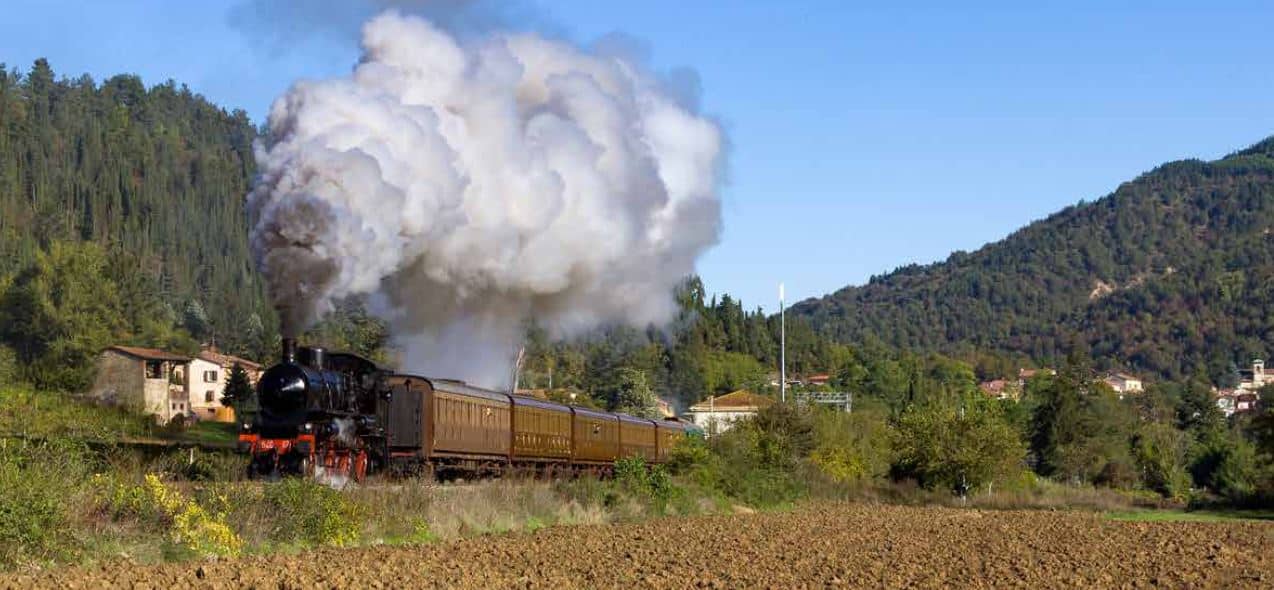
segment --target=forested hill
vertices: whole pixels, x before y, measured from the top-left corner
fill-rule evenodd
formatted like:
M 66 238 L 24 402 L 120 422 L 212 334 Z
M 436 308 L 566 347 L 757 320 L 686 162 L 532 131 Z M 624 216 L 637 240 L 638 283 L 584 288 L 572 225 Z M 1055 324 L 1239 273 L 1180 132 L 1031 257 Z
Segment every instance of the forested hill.
M 875 338 L 899 347 L 967 354 L 980 350 L 1023 354 L 1044 362 L 1054 362 L 1072 342 L 1087 342 L 1098 365 L 1141 371 L 1167 378 L 1204 376 L 1223 386 L 1235 380 L 1237 367 L 1274 351 L 1274 143 L 1274 137 L 1212 163 L 1193 160 L 1168 163 L 1125 184 L 1103 199 L 1070 207 L 971 253 L 957 252 L 938 264 L 907 266 L 854 287 L 794 305 L 793 313 L 809 318 L 820 332 L 849 344 Z
M 147 89 L 136 75 L 118 75 L 98 84 L 87 76 L 58 79 L 46 61 L 38 60 L 26 74 L 0 65 L 0 295 L 0 344 L 13 349 L 23 366 L 35 365 L 31 378 L 43 383 L 71 388 L 83 383 L 85 369 L 60 369 L 114 341 L 182 349 L 213 338 L 224 347 L 244 354 L 258 348 L 272 331 L 273 318 L 250 260 L 243 203 L 253 171 L 252 144 L 257 132 L 243 111 L 228 112 L 170 81 Z

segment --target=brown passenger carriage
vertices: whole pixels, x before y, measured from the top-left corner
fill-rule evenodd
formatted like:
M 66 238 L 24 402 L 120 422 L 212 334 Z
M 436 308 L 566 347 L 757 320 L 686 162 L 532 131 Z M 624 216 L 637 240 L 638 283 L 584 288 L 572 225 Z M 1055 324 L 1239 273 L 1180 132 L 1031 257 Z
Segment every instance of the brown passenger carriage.
M 656 426 L 653 420 L 638 418 L 622 414 L 617 414 L 620 428 L 620 453 L 618 458 L 628 458 L 639 457 L 650 463 L 656 462 L 657 457 L 657 445 Z
M 508 396 L 513 407 L 512 434 L 513 460 L 534 463 L 569 463 L 572 456 L 572 412 L 569 406 L 528 397 L 518 396 Z

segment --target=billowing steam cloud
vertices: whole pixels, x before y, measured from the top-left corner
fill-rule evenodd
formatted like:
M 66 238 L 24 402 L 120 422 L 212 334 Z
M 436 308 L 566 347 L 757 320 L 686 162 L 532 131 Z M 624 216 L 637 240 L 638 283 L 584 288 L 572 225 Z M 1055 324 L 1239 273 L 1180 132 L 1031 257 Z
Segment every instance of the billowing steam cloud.
M 675 101 L 639 65 L 526 34 L 489 35 L 464 44 L 422 19 L 388 12 L 363 27 L 363 57 L 349 78 L 297 83 L 270 109 L 268 138 L 256 151 L 261 175 L 249 198 L 254 253 L 289 333 L 296 333 L 320 317 L 337 297 L 368 294 L 374 311 L 390 321 L 407 370 L 460 378 L 490 386 L 505 385 L 525 321 L 531 317 L 558 336 L 569 336 L 605 323 L 660 324 L 674 313 L 672 290 L 720 233 L 719 186 L 723 139 L 717 126 Z

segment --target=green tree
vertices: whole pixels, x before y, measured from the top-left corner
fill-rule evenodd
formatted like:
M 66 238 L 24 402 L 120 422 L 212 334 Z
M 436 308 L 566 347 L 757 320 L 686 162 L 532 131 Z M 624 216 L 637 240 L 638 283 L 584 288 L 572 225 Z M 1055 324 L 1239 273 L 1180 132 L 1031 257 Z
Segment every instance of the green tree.
M 635 416 L 653 419 L 659 419 L 657 399 L 646 378 L 644 373 L 635 369 L 625 367 L 617 370 L 614 383 L 609 393 L 610 402 L 609 406 L 612 411 L 624 413 Z
M 246 370 L 236 361 L 232 367 L 226 384 L 223 391 L 222 404 L 228 407 L 233 407 L 237 410 L 250 400 L 254 393 L 253 388 Z
M 80 391 L 88 387 L 92 378 L 95 356 L 124 332 L 117 289 L 106 273 L 107 260 L 103 249 L 91 243 L 54 242 L 47 253 L 40 253 L 32 265 L 20 274 L 0 300 L 0 340 L 13 349 L 29 380 L 42 387 L 67 391 Z
M 1146 423 L 1138 431 L 1133 440 L 1134 456 L 1141 471 L 1144 485 L 1166 497 L 1181 500 L 1187 497 L 1191 483 L 1188 460 L 1191 449 L 1191 439 L 1189 435 L 1165 423 Z
M 961 494 L 1009 478 L 1022 470 L 1025 448 L 1021 435 L 1006 417 L 999 403 L 980 396 L 968 396 L 960 407 L 933 404 L 909 408 L 899 419 L 894 438 L 895 458 L 894 471 L 898 476 L 915 478 L 923 487 L 949 489 Z
M 1073 353 L 1058 375 L 1045 379 L 1029 388 L 1034 406 L 1030 449 L 1036 460 L 1036 471 L 1043 475 L 1067 480 L 1127 487 L 1136 481 L 1136 471 L 1130 449 L 1130 442 L 1135 420 L 1131 406 L 1121 402 L 1110 388 L 1095 381 L 1083 356 Z

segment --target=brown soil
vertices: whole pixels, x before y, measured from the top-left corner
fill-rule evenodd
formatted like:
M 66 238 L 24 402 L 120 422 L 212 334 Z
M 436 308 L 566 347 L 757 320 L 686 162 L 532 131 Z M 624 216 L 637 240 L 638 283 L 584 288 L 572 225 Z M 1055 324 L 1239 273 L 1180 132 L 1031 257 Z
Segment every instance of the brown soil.
M 670 519 L 623 525 L 559 527 L 533 533 L 479 538 L 426 546 L 335 549 L 226 561 L 140 566 L 121 563 L 0 578 L 0 589 L 39 587 L 82 588 L 410 588 L 427 587 L 502 588 L 649 587 L 653 588 L 956 587 L 1274 587 L 1274 524 L 1242 522 L 1220 524 L 1112 522 L 1087 512 L 991 511 L 850 504 L 810 506 L 794 512 Z

